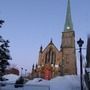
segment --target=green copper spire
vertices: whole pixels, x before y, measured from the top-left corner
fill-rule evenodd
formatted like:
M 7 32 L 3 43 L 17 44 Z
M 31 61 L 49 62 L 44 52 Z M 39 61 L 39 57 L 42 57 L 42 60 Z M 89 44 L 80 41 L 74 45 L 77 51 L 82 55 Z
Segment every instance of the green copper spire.
M 71 0 L 68 0 L 67 10 L 66 14 L 66 18 L 65 22 L 64 31 L 72 31 L 73 30 L 73 26 L 72 21 L 71 14 L 70 1 Z

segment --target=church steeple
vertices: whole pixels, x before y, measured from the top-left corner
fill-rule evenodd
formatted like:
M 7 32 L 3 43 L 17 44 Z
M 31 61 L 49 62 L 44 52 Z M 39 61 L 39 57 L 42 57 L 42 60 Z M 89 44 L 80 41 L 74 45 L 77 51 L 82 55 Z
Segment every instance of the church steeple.
M 68 0 L 67 8 L 66 17 L 64 29 L 65 32 L 70 31 L 74 30 L 73 29 L 73 27 L 71 15 L 71 11 L 70 4 L 70 0 Z

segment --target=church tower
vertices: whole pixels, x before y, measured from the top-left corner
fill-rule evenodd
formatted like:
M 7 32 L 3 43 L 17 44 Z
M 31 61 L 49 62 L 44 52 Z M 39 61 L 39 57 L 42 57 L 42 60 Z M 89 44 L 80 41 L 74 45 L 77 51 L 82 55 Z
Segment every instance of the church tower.
M 62 52 L 62 60 L 63 70 L 63 74 L 66 74 L 64 75 L 69 74 L 76 74 L 77 73 L 76 64 L 76 58 L 75 43 L 75 33 L 73 29 L 73 27 L 71 15 L 70 0 L 68 0 L 67 10 L 66 14 L 66 18 L 64 28 L 64 32 L 62 32 L 62 46 L 61 44 Z

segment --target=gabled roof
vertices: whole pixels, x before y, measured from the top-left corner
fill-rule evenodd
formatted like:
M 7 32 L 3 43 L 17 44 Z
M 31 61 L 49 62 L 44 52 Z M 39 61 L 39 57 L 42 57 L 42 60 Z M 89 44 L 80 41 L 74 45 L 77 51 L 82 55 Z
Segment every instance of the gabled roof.
M 43 51 L 43 52 L 48 48 L 50 47 L 48 46 L 53 46 L 59 53 L 59 51 L 55 45 L 54 44 L 52 40 L 50 42 Z

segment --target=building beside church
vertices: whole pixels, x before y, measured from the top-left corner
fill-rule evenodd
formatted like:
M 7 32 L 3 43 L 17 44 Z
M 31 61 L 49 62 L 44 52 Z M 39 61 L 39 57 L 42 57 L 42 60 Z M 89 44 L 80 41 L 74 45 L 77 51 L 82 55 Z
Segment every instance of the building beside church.
M 33 64 L 32 68 L 32 72 L 30 73 L 30 77 L 33 78 L 34 78 L 38 77 L 43 78 L 48 80 L 54 77 L 64 75 L 68 75 L 77 74 L 76 61 L 76 57 L 75 42 L 75 33 L 73 29 L 73 25 L 71 15 L 70 0 L 68 0 L 67 9 L 65 23 L 64 27 L 64 31 L 62 33 L 62 40 L 60 48 L 60 50 L 58 50 L 56 46 L 54 44 L 52 40 L 50 42 L 46 47 L 46 48 L 43 49 L 43 48 L 41 45 L 39 53 L 38 64 L 34 66 Z
M 84 78 L 85 80 L 86 85 L 88 89 L 89 90 L 90 90 L 90 35 L 89 35 L 87 40 L 87 44 L 86 57 L 86 61 L 85 74 Z

